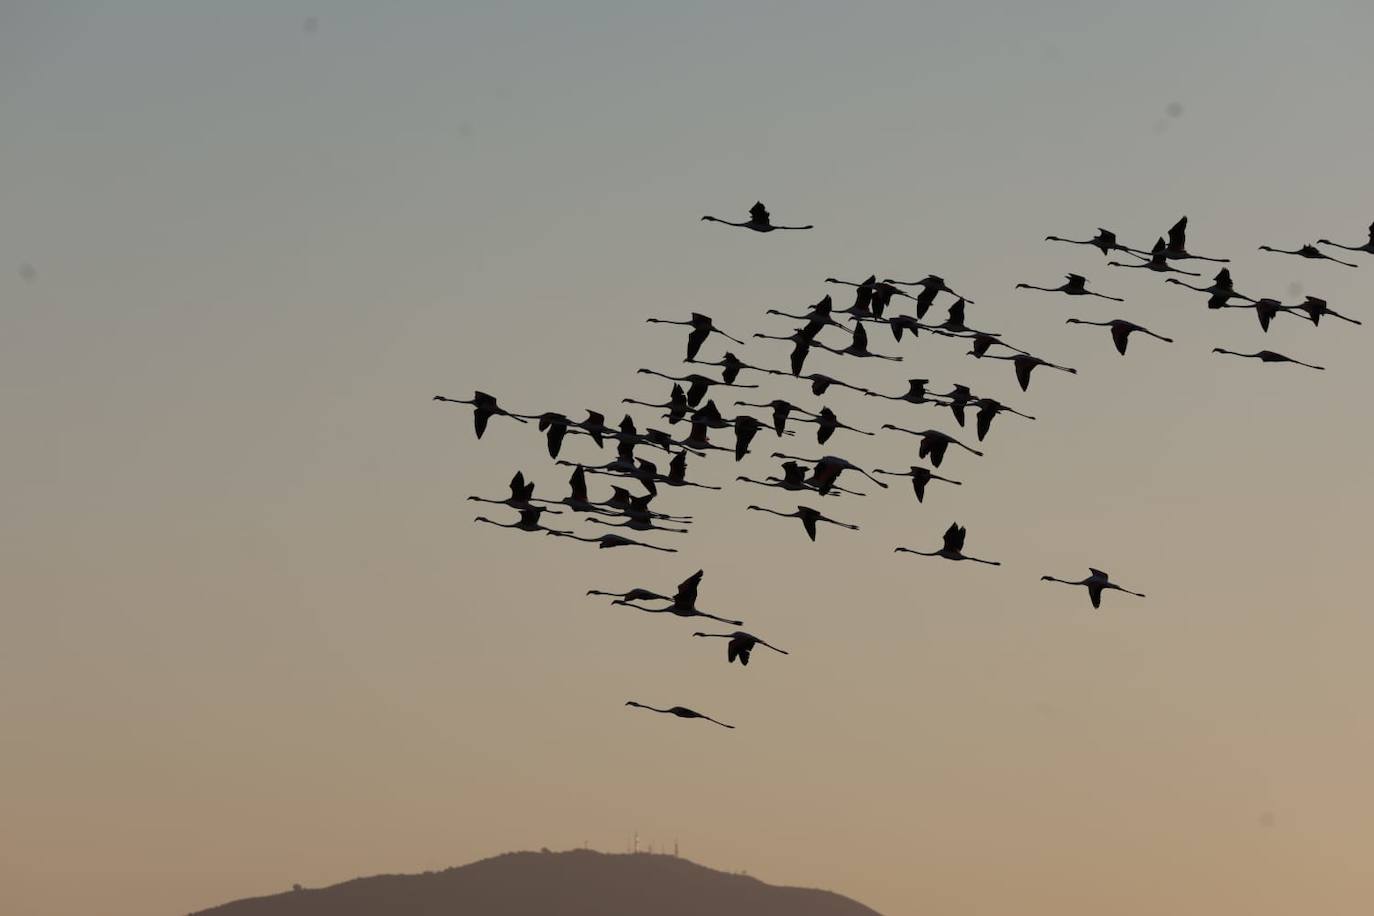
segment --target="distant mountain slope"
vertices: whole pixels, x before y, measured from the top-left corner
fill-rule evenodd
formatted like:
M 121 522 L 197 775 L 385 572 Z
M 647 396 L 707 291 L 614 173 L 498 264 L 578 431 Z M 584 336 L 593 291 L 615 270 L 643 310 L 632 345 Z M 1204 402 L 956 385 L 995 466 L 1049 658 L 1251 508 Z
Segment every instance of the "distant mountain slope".
M 877 916 L 876 911 L 829 891 L 767 885 L 750 877 L 712 870 L 675 856 L 643 854 L 606 854 L 583 849 L 557 853 L 533 852 L 512 853 L 439 872 L 410 875 L 386 875 L 356 879 L 322 889 L 307 889 L 238 901 L 202 911 L 198 916 L 478 916 L 836 916 Z

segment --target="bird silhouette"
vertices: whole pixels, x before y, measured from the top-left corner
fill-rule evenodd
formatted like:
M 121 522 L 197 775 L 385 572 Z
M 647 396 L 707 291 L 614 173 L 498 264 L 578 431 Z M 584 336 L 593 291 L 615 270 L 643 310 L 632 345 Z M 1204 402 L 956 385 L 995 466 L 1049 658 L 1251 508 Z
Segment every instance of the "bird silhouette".
M 1348 317 L 1329 308 L 1326 300 L 1311 296 L 1307 296 L 1303 302 L 1289 308 L 1304 312 L 1314 325 L 1318 325 L 1321 318 L 1328 315 L 1353 324 L 1361 325 L 1362 321 Z
M 720 361 L 706 361 L 691 359 L 687 361 L 695 364 L 722 368 L 722 381 L 728 384 L 734 383 L 740 372 L 746 369 L 755 371 L 764 372 L 769 371 L 760 367 L 745 363 L 732 352 L 726 352 Z
M 771 410 L 772 426 L 777 436 L 781 437 L 786 431 L 786 425 L 789 415 L 794 412 L 809 416 L 815 415 L 787 401 L 778 398 L 766 403 L 755 403 L 736 401 L 734 405 Z
M 800 423 L 817 423 L 817 444 L 824 444 L 840 429 L 848 430 L 862 435 L 871 436 L 876 434 L 849 425 L 839 420 L 835 412 L 828 407 L 823 406 L 820 412 L 811 418 L 804 418 L 796 421 Z
M 885 310 L 895 296 L 917 299 L 888 281 L 878 281 L 875 274 L 860 282 L 847 281 L 831 277 L 826 278 L 824 282 L 855 287 L 858 291 L 852 313 L 856 315 L 865 314 L 877 319 L 881 319 Z
M 568 535 L 572 532 L 560 531 L 548 528 L 540 524 L 540 517 L 548 510 L 544 507 L 533 507 L 519 509 L 519 520 L 510 524 L 497 522 L 483 516 L 476 517 L 474 521 L 493 525 L 499 527 L 515 529 L 527 532 L 543 531 L 547 533 L 559 535 Z
M 665 324 L 687 326 L 693 328 L 688 338 L 686 353 L 686 358 L 688 362 L 694 361 L 701 347 L 710 335 L 718 334 L 743 346 L 744 342 L 732 336 L 715 326 L 712 319 L 708 316 L 700 313 L 692 312 L 689 320 L 683 321 L 655 318 L 647 318 L 646 323 Z
M 1016 410 L 992 398 L 981 398 L 974 402 L 977 408 L 976 419 L 976 432 L 978 441 L 983 441 L 990 430 L 991 423 L 995 417 L 1002 413 L 1010 413 L 1034 421 L 1035 417 Z
M 891 424 L 884 424 L 881 428 L 902 432 L 918 437 L 920 441 L 917 457 L 928 458 L 933 466 L 938 468 L 942 463 L 949 445 L 955 445 L 981 458 L 984 453 L 965 444 L 953 437 L 941 431 L 932 429 L 920 430 L 913 430 Z
M 1157 240 L 1149 255 L 1138 255 L 1145 259 L 1142 263 L 1134 264 L 1112 261 L 1107 262 L 1109 266 L 1128 268 L 1148 269 L 1157 272 L 1163 272 L 1176 273 L 1188 276 L 1199 276 L 1198 273 L 1181 270 L 1171 266 L 1168 262 L 1168 250 L 1166 241 L 1162 237 Z
M 916 318 L 920 320 L 934 303 L 937 296 L 940 292 L 946 292 L 957 297 L 961 296 L 947 285 L 946 281 L 942 278 L 933 274 L 916 281 L 902 281 L 884 278 L 883 283 L 892 284 L 899 286 L 921 286 L 921 291 L 916 297 Z M 973 300 L 961 297 L 972 304 Z
M 931 552 L 924 552 L 905 547 L 896 547 L 893 552 L 904 552 L 922 556 L 939 557 L 950 560 L 959 561 L 971 561 L 988 565 L 1001 565 L 999 561 L 995 561 L 964 555 L 963 548 L 967 533 L 966 528 L 953 522 L 943 535 L 943 545 L 939 550 Z
M 1173 339 L 1158 334 L 1142 326 L 1123 319 L 1115 319 L 1107 321 L 1094 321 L 1076 318 L 1068 318 L 1065 323 L 1106 327 L 1110 328 L 1111 337 L 1119 354 L 1125 355 L 1130 335 L 1137 332 L 1156 338 L 1162 341 L 1172 343 Z
M 527 482 L 522 472 L 517 471 L 509 483 L 510 495 L 503 499 L 496 499 L 477 496 L 468 496 L 467 500 L 506 506 L 520 511 L 531 510 L 535 508 L 532 501 L 535 488 L 534 481 Z M 547 509 L 540 509 L 541 512 L 546 511 L 550 514 L 560 514 L 557 510 Z
M 622 403 L 668 410 L 666 417 L 671 425 L 684 420 L 690 407 L 686 394 L 681 384 L 675 383 L 672 388 L 668 401 L 664 403 L 652 403 L 629 398 L 622 399 Z
M 846 470 L 851 470 L 865 477 L 884 490 L 888 486 L 860 467 L 838 456 L 829 455 L 816 459 L 806 458 L 774 452 L 771 457 L 805 462 L 814 466 L 808 482 L 816 487 L 823 496 L 833 487 L 841 473 Z
M 960 427 L 965 426 L 965 409 L 979 400 L 967 385 L 955 384 L 950 392 L 936 396 L 945 399 L 943 406 L 948 407 Z
M 726 724 L 708 716 L 686 707 L 676 706 L 665 708 L 657 708 L 634 701 L 627 701 L 625 705 L 659 713 L 673 715 L 680 718 L 693 719 L 702 719 L 732 730 L 735 726 Z
M 1230 299 L 1236 298 L 1249 302 L 1255 302 L 1253 298 L 1235 292 L 1232 278 L 1228 268 L 1222 268 L 1216 275 L 1212 284 L 1206 287 L 1196 286 L 1175 278 L 1166 278 L 1165 282 L 1201 292 L 1209 293 L 1208 306 L 1211 309 L 1223 308 Z
M 636 599 L 621 597 L 611 603 L 618 605 L 622 605 L 649 613 L 669 613 L 681 617 L 703 617 L 734 626 L 742 626 L 743 622 L 722 617 L 696 609 L 696 603 L 699 587 L 704 574 L 704 570 L 699 570 L 679 584 L 673 597 L 666 599 L 670 604 L 660 608 L 651 608 L 632 603 Z
M 681 377 L 676 377 L 654 370 L 642 368 L 637 372 L 663 378 L 674 382 L 687 383 L 687 400 L 689 405 L 694 407 L 700 404 L 710 388 L 714 386 L 754 389 L 759 386 L 713 379 L 699 374 L 691 374 Z
M 1102 594 L 1104 590 L 1115 590 L 1138 597 L 1145 598 L 1144 594 L 1128 590 L 1110 581 L 1108 574 L 1098 569 L 1089 568 L 1090 575 L 1085 579 L 1077 581 L 1062 579 L 1049 575 L 1042 576 L 1041 580 L 1076 586 L 1085 586 L 1088 590 L 1093 608 L 1100 608 Z
M 874 358 L 892 361 L 901 361 L 904 357 L 883 355 L 872 352 L 868 349 L 868 338 L 867 333 L 862 324 L 855 324 L 852 330 L 851 344 L 844 348 L 834 348 L 816 340 L 811 345 L 838 355 L 844 355 L 862 358 Z
M 1024 283 L 1017 283 L 1015 288 L 1052 292 L 1057 292 L 1075 296 L 1092 296 L 1122 303 L 1124 299 L 1094 292 L 1087 289 L 1085 276 L 1070 273 L 1066 275 L 1066 283 L 1058 287 L 1042 287 Z
M 827 326 L 832 326 L 847 331 L 849 327 L 833 319 L 833 305 L 831 296 L 827 295 L 807 309 L 806 313 L 798 315 L 774 309 L 765 310 L 765 315 L 771 315 L 804 321 L 809 325 L 815 325 L 817 330 Z M 868 314 L 867 307 L 863 313 Z
M 748 665 L 752 651 L 756 646 L 761 645 L 781 654 L 788 655 L 787 651 L 779 648 L 752 634 L 742 631 L 735 631 L 727 634 L 717 633 L 695 632 L 693 637 L 722 638 L 729 640 L 727 644 L 727 664 L 737 661 L 743 666 Z
M 956 485 L 962 485 L 962 482 L 938 475 L 929 469 L 921 466 L 911 466 L 909 470 L 904 472 L 895 472 L 875 469 L 873 473 L 891 476 L 907 477 L 911 479 L 913 490 L 918 502 L 923 502 L 926 489 L 929 482 L 933 480 L 937 480 Z
M 1303 244 L 1298 250 L 1284 250 L 1265 245 L 1259 246 L 1259 250 L 1269 252 L 1297 256 L 1312 260 L 1328 260 L 1348 267 L 1359 268 L 1357 264 L 1339 259 L 1324 252 L 1310 244 Z
M 1357 246 L 1349 246 L 1333 242 L 1327 239 L 1319 239 L 1317 243 L 1345 250 L 1374 254 L 1374 223 L 1371 223 L 1368 230 L 1368 240 L 1361 245 Z
M 1074 240 L 1051 235 L 1045 237 L 1045 240 L 1096 247 L 1104 256 L 1108 256 L 1112 251 L 1122 251 L 1130 253 L 1137 253 L 1135 250 L 1120 244 L 1115 233 L 1107 229 L 1099 228 L 1095 237 L 1088 240 Z
M 564 537 L 589 543 L 597 543 L 600 549 L 607 549 L 624 546 L 638 546 L 662 552 L 677 552 L 677 548 L 666 548 L 638 541 L 619 535 L 611 533 L 604 534 L 598 537 L 584 537 L 568 532 L 560 532 L 548 531 L 558 537 Z
M 1214 258 L 1195 255 L 1187 251 L 1186 242 L 1186 235 L 1188 220 L 1188 216 L 1183 216 L 1169 229 L 1164 251 L 1166 259 L 1179 260 L 1198 260 L 1224 263 L 1230 260 L 1226 258 Z
M 824 493 L 820 493 L 816 486 L 807 482 L 807 467 L 794 461 L 782 462 L 783 478 L 770 476 L 761 481 L 740 475 L 736 480 L 758 485 L 792 491 L 805 491 L 816 492 L 822 496 L 837 496 L 841 494 L 862 495 L 846 489 L 833 485 Z
M 889 395 L 873 391 L 866 391 L 865 395 L 891 400 L 904 402 L 917 405 L 926 404 L 942 405 L 940 401 L 935 399 L 926 389 L 930 379 L 918 378 L 907 380 L 908 387 L 905 392 L 895 395 Z
M 1262 298 L 1251 303 L 1229 304 L 1222 307 L 1230 309 L 1253 309 L 1263 332 L 1267 332 L 1273 319 L 1280 313 L 1290 313 L 1298 311 L 1297 307 L 1284 305 L 1274 298 Z
M 827 517 L 814 508 L 799 505 L 794 513 L 784 513 L 755 505 L 748 505 L 747 510 L 765 512 L 783 518 L 797 518 L 801 520 L 808 537 L 812 542 L 816 540 L 817 522 L 825 522 L 852 530 L 859 530 L 859 526 L 841 522 Z
M 1211 352 L 1247 358 L 1255 358 L 1267 363 L 1276 362 L 1291 363 L 1323 371 L 1325 367 L 1312 364 L 1293 359 L 1275 351 L 1263 350 L 1253 353 L 1242 353 L 1217 347 Z
M 801 230 L 812 229 L 813 225 L 797 226 L 789 226 L 773 225 L 768 210 L 761 202 L 756 202 L 750 209 L 750 219 L 746 222 L 733 222 L 707 215 L 700 218 L 704 221 L 718 222 L 725 225 L 750 229 L 757 232 L 765 233 L 777 230 Z
M 527 421 L 507 411 L 499 406 L 495 397 L 484 392 L 476 391 L 472 399 L 466 400 L 446 397 L 441 395 L 435 395 L 433 400 L 450 403 L 470 405 L 474 407 L 474 428 L 477 439 L 481 439 L 487 427 L 489 420 L 494 416 L 506 416 L 523 423 Z
M 1013 362 L 1015 374 L 1020 387 L 1023 391 L 1028 390 L 1031 373 L 1036 367 L 1043 366 L 1071 374 L 1078 374 L 1076 369 L 1054 364 L 1030 354 L 1020 353 L 1008 356 L 987 353 L 978 358 L 994 359 Z M 974 352 L 970 351 L 969 355 L 978 356 Z

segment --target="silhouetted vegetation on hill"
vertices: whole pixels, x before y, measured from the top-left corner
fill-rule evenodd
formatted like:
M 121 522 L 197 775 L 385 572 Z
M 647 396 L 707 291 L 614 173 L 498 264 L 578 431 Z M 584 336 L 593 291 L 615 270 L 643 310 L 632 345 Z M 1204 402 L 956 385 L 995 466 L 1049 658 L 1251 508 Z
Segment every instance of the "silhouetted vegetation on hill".
M 511 853 L 443 871 L 409 875 L 385 875 L 357 879 L 321 889 L 302 889 L 229 903 L 201 912 L 218 916 L 446 916 L 737 916 L 876 916 L 876 911 L 829 891 L 767 885 L 751 877 L 712 870 L 675 856 L 646 854 L 606 854 L 583 849 L 564 852 L 529 852 Z

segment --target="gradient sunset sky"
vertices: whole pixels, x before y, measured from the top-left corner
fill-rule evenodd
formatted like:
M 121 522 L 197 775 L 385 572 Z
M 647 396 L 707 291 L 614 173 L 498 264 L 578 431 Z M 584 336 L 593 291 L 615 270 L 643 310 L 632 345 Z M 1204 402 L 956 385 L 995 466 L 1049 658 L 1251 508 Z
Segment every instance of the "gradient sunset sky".
M 1156 916 L 1160 913 L 1365 916 L 1374 909 L 1374 618 L 1368 593 L 1374 256 L 1357 270 L 1257 252 L 1327 237 L 1357 245 L 1370 225 L 1374 6 L 1358 2 L 488 3 L 0 3 L 0 393 L 5 431 L 0 523 L 0 911 L 31 916 L 180 914 L 232 899 L 371 874 L 441 868 L 517 848 L 623 848 L 632 832 L 713 867 L 837 890 L 893 916 Z M 965 485 L 825 501 L 824 512 L 864 527 L 806 541 L 798 525 L 743 510 L 809 502 L 732 481 L 774 472 L 769 435 L 745 462 L 694 459 L 691 476 L 726 490 L 667 492 L 656 508 L 697 516 L 677 555 L 616 551 L 474 524 L 469 494 L 500 496 L 517 468 L 557 498 L 566 484 L 534 429 L 499 420 L 476 442 L 469 411 L 429 400 L 485 389 L 520 411 L 618 412 L 622 396 L 659 400 L 668 387 L 633 370 L 679 370 L 685 332 L 642 323 L 702 310 L 735 336 L 789 330 L 764 309 L 795 311 L 869 273 L 906 279 L 938 272 L 973 299 L 969 321 L 1080 373 L 1039 372 L 1023 394 L 1006 363 L 976 363 L 953 341 L 871 339 L 901 365 L 814 355 L 810 368 L 891 392 L 911 377 L 968 384 L 1040 419 L 999 418 L 979 459 L 953 450 L 941 470 Z M 1278 318 L 1266 336 L 1248 311 L 1208 312 L 1202 297 L 1043 236 L 1086 237 L 1101 225 L 1144 247 L 1186 213 L 1193 250 L 1230 257 L 1239 290 L 1290 302 L 1316 294 L 1366 326 Z M 700 603 L 791 651 L 738 668 L 690 623 L 610 607 L 587 588 L 670 587 L 704 567 Z M 801 431 L 784 449 L 897 469 L 915 463 L 914 439 L 838 437 L 820 451 Z M 822 399 L 853 425 L 955 428 L 945 412 L 834 393 Z M 999 569 L 892 554 L 898 543 L 931 550 L 952 520 Z M 703 213 L 739 219 L 754 200 L 815 231 L 762 236 L 700 222 Z M 1091 564 L 1150 597 L 1103 602 L 1038 578 L 1083 576 Z M 1070 318 L 1130 318 L 1178 341 L 1135 340 L 1122 360 L 1103 330 L 1065 326 Z M 734 732 L 625 709 L 625 699 L 697 708 L 739 726 Z M 1125 304 L 1012 290 L 1017 281 L 1054 286 L 1070 270 Z M 1211 347 L 1282 350 L 1327 372 L 1225 359 Z M 783 366 L 787 345 L 752 340 L 741 357 Z M 755 393 L 814 403 L 801 385 L 777 378 Z M 609 460 L 571 439 L 567 456 Z

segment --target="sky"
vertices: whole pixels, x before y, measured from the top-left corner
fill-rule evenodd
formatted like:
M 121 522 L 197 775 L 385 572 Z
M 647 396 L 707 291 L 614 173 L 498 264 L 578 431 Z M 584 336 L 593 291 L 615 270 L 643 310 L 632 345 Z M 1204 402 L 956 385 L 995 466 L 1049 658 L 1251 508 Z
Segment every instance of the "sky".
M 523 847 L 623 849 L 633 834 L 711 866 L 845 893 L 885 913 L 933 916 L 1368 913 L 1374 901 L 1374 731 L 1366 575 L 1371 512 L 1368 341 L 1374 257 L 1358 270 L 1257 252 L 1326 237 L 1358 245 L 1374 215 L 1368 177 L 1371 7 L 1356 3 L 533 3 L 0 3 L 0 397 L 6 434 L 0 494 L 0 911 L 30 914 L 180 914 L 232 899 L 371 874 L 440 868 Z M 500 496 L 517 468 L 556 498 L 567 480 L 533 429 L 497 419 L 479 443 L 468 410 L 430 400 L 488 390 L 514 410 L 576 413 L 667 393 L 636 368 L 680 369 L 685 331 L 642 322 L 705 311 L 734 336 L 789 330 L 765 308 L 795 311 L 869 273 L 906 279 L 937 272 L 973 300 L 968 321 L 1079 373 L 1038 372 L 1024 394 L 1005 363 L 972 361 L 949 339 L 872 340 L 902 364 L 814 355 L 808 368 L 895 393 L 910 376 L 966 383 L 1039 419 L 999 418 L 980 458 L 952 451 L 922 506 L 904 486 L 825 502 L 824 511 L 863 530 L 824 529 L 813 545 L 795 524 L 744 510 L 752 502 L 788 511 L 800 500 L 732 481 L 775 471 L 770 437 L 746 460 L 693 459 L 690 476 L 725 490 L 666 492 L 657 508 L 695 516 L 691 534 L 646 536 L 681 552 L 616 551 L 474 524 L 469 495 Z M 1266 336 L 1248 311 L 1208 312 L 1201 296 L 1043 236 L 1086 237 L 1102 225 L 1145 247 L 1185 213 L 1194 251 L 1230 258 L 1239 290 L 1289 301 L 1316 294 L 1366 326 L 1278 318 Z M 611 607 L 586 589 L 667 588 L 704 568 L 700 603 L 792 652 L 736 667 L 690 623 Z M 889 422 L 959 433 L 946 412 L 833 392 L 817 402 L 796 382 L 770 378 L 746 399 L 825 403 L 865 430 Z M 840 434 L 822 451 L 890 469 L 915 464 L 914 439 Z M 995 568 L 894 554 L 897 544 L 932 550 L 956 519 Z M 761 235 L 700 222 L 703 213 L 739 220 L 755 199 L 811 232 Z M 1065 318 L 1130 318 L 1177 342 L 1136 339 L 1123 360 L 1103 329 L 1068 326 Z M 1091 564 L 1150 597 L 1088 597 L 1038 576 L 1080 577 Z M 1017 281 L 1051 286 L 1072 270 L 1125 304 L 1013 290 Z M 624 708 L 624 700 L 694 707 L 738 726 L 734 732 Z M 1214 356 L 1211 347 L 1281 350 L 1326 372 Z M 751 340 L 742 358 L 782 366 L 787 345 Z M 820 455 L 804 428 L 785 450 Z M 570 439 L 567 457 L 609 460 Z

